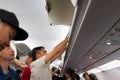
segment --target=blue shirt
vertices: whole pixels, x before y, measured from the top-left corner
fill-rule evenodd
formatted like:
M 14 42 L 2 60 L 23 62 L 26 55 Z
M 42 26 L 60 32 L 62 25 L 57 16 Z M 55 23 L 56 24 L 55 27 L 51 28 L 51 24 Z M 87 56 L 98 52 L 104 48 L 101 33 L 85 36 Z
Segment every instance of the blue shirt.
M 9 68 L 8 73 L 9 74 L 5 74 L 0 66 L 0 80 L 18 80 L 18 78 L 17 74 L 14 70 Z

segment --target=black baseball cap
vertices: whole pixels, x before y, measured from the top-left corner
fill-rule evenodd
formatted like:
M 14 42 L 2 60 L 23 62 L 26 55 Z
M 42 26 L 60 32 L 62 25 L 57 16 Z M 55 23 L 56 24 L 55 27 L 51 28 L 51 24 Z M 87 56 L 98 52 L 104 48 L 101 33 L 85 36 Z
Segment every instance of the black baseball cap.
M 28 33 L 26 31 L 19 27 L 19 22 L 16 16 L 13 12 L 10 12 L 6 10 L 2 9 L 0 9 L 0 19 L 1 21 L 6 23 L 10 25 L 11 25 L 11 27 L 15 29 L 17 33 L 15 37 L 14 36 L 13 40 L 23 40 L 27 39 L 28 35 Z

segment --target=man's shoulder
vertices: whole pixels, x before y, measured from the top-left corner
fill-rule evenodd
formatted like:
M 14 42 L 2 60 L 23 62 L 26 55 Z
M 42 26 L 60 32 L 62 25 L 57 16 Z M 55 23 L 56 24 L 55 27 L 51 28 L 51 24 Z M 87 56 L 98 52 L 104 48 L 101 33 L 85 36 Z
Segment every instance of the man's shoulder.
M 42 57 L 34 61 L 30 64 L 30 68 L 33 69 L 31 68 L 36 68 L 37 66 L 37 68 L 45 65 L 45 56 Z
M 42 57 L 32 62 L 31 65 L 44 61 L 46 56 L 42 56 Z
M 9 73 L 7 73 L 11 75 L 15 78 L 13 79 L 18 79 L 18 76 L 16 71 L 11 68 L 9 68 Z

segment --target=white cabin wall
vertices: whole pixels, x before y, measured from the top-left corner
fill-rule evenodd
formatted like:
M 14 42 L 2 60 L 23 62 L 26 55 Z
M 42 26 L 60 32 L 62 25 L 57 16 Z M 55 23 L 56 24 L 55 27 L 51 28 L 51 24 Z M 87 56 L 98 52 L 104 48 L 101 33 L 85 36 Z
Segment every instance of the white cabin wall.
M 120 67 L 106 71 L 102 72 L 96 74 L 98 78 L 98 80 L 120 80 Z

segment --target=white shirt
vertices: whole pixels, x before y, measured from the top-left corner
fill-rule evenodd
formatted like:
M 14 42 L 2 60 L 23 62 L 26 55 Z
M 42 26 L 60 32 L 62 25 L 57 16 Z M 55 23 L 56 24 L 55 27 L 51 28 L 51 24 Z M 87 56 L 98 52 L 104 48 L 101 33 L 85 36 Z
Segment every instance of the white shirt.
M 51 72 L 49 68 L 49 63 L 47 64 L 45 64 L 45 56 L 41 57 L 40 59 L 38 59 L 31 63 L 30 67 L 31 69 L 31 75 L 30 80 L 52 80 L 52 77 Z

